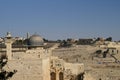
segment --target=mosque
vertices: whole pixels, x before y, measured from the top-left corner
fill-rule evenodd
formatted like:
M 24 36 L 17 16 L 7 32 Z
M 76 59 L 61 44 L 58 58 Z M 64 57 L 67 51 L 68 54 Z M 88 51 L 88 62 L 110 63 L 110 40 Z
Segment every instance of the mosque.
M 36 34 L 33 35 L 28 38 L 28 44 L 26 45 L 22 45 L 18 46 L 12 45 L 15 40 L 14 39 L 9 32 L 4 39 L 4 45 L 0 46 L 0 55 L 2 56 L 6 55 L 8 59 L 8 63 L 7 64 L 4 68 L 5 69 L 9 71 L 9 70 L 13 70 L 13 69 L 17 70 L 16 74 L 14 74 L 12 78 L 9 79 L 12 80 L 83 80 L 84 69 L 84 65 L 81 63 L 70 63 L 66 62 L 62 59 L 57 58 L 59 57 L 54 57 L 52 54 L 52 52 L 53 48 L 49 48 L 45 49 L 44 46 L 44 41 L 42 37 Z

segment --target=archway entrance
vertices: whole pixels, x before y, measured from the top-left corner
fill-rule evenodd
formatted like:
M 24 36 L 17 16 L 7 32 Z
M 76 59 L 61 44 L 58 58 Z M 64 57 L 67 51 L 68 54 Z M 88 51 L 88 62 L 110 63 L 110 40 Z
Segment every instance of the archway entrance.
M 56 80 L 56 73 L 55 72 L 51 72 L 50 74 L 51 78 L 51 80 Z
M 75 80 L 84 80 L 84 73 L 80 73 L 82 74 L 77 75 L 77 79 Z
M 64 80 L 64 77 L 63 72 L 60 72 L 59 75 L 59 80 Z

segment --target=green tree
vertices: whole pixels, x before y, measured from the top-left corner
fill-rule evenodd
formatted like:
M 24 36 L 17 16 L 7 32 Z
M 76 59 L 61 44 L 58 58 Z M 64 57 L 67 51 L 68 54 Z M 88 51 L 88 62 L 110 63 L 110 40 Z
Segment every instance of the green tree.
M 108 37 L 107 39 L 106 37 L 106 41 L 112 41 L 112 37 Z

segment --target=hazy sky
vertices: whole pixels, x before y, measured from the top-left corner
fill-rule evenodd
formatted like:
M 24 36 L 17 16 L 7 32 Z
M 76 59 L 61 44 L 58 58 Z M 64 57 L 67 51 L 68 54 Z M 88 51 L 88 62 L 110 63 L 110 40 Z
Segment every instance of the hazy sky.
M 12 33 L 15 36 L 21 36 L 25 37 L 27 32 L 28 32 L 31 34 L 37 33 L 44 37 L 48 39 L 53 39 L 58 40 L 56 39 L 76 38 L 88 38 L 101 37 L 105 37 L 105 38 L 110 36 L 113 37 L 114 40 L 119 40 L 120 38 L 120 0 L 0 0 L 0 35 L 1 37 L 5 35 L 8 31 Z

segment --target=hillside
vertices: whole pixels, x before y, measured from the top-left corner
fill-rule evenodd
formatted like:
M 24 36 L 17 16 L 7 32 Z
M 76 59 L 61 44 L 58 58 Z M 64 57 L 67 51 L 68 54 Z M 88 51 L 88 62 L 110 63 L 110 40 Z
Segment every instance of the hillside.
M 84 76 L 85 78 L 83 79 L 88 80 L 120 80 L 120 67 L 119 63 L 116 63 L 113 57 L 100 58 L 96 58 L 94 55 L 96 51 L 102 49 L 99 47 L 87 45 L 79 45 L 77 46 L 76 46 L 68 48 L 58 48 L 54 50 L 53 51 L 53 56 L 58 56 L 58 57 L 63 59 L 68 62 L 77 63 L 84 63 L 85 67 L 85 76 Z

